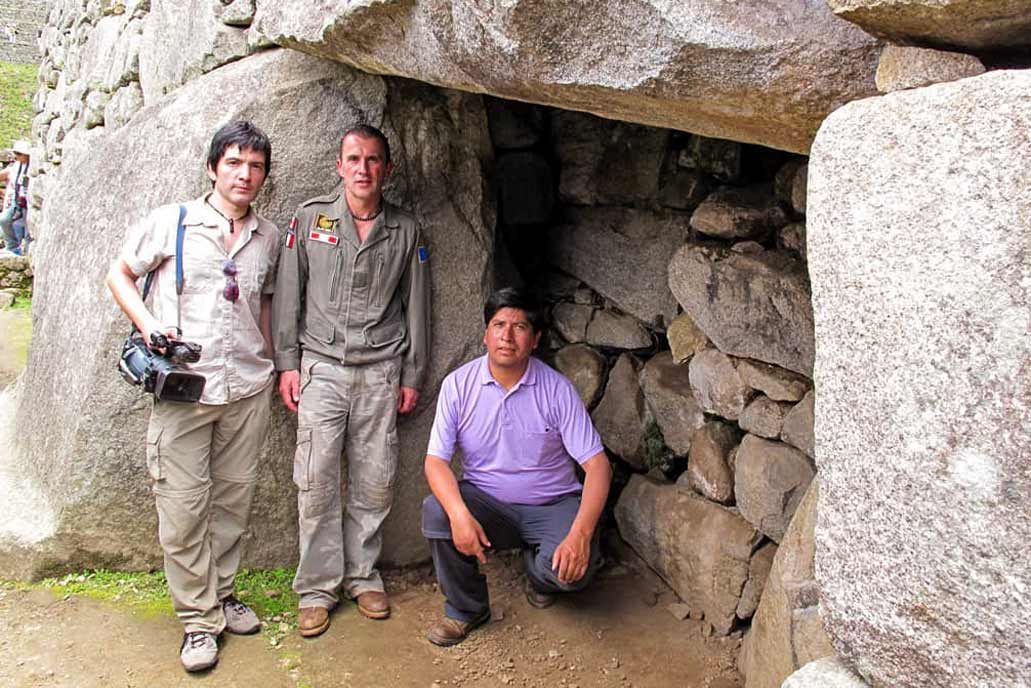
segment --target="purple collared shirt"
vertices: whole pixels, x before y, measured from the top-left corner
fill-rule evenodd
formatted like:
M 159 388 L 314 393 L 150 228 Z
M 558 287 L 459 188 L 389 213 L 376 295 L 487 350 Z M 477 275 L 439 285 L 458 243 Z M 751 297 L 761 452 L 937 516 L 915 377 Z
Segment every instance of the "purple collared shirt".
M 427 451 L 429 455 L 450 461 L 457 446 L 462 450 L 463 477 L 501 502 L 517 504 L 542 504 L 562 495 L 582 491 L 573 462 L 582 463 L 603 451 L 602 441 L 571 381 L 532 356 L 522 378 L 507 392 L 491 375 L 486 355 L 482 356 L 451 372 L 442 383 Z

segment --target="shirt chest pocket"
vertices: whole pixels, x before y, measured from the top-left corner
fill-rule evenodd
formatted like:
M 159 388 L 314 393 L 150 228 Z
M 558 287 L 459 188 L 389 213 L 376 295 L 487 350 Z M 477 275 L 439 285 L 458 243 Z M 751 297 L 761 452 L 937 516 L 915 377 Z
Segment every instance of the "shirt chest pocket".
M 521 447 L 527 461 L 532 465 L 546 465 L 559 462 L 565 459 L 564 449 L 560 434 L 555 428 L 547 427 L 521 431 Z

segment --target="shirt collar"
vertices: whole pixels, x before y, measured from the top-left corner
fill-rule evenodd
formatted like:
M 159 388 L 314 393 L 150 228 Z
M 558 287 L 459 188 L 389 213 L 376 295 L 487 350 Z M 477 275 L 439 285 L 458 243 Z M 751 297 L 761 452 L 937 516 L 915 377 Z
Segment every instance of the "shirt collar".
M 536 384 L 538 377 L 538 361 L 531 355 L 526 369 L 523 375 L 510 391 L 513 391 L 521 386 L 532 385 Z M 500 385 L 491 374 L 487 355 L 484 355 L 481 360 L 480 371 L 480 381 L 482 385 L 493 384 Z
M 212 192 L 208 192 L 199 198 L 185 204 L 186 212 L 183 222 L 184 225 L 202 225 L 214 228 L 219 228 L 227 224 L 226 219 L 206 202 Z M 252 205 L 242 224 L 237 224 L 237 228 L 242 232 L 250 231 L 257 234 L 261 234 L 257 213 Z

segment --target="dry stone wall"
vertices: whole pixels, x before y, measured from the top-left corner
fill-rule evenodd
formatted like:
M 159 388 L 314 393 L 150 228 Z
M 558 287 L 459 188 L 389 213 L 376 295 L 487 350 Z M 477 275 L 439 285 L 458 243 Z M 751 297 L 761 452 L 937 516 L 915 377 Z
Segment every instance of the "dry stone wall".
M 47 19 L 47 0 L 0 0 L 0 61 L 17 63 L 34 64 L 39 61 L 40 53 L 38 37 Z
M 552 308 L 553 329 L 543 355 L 574 381 L 616 463 L 622 492 L 615 513 L 622 536 L 678 593 L 694 618 L 703 618 L 716 633 L 727 634 L 745 625 L 755 612 L 778 545 L 815 472 L 811 414 L 813 338 L 812 316 L 804 253 L 805 159 L 763 148 L 492 99 L 487 107 L 498 166 L 494 180 L 499 206 L 501 272 L 543 290 Z M 513 209 L 505 202 L 525 180 L 518 169 L 553 180 L 555 194 L 537 197 L 536 206 Z M 683 256 L 697 253 L 703 265 L 686 265 Z

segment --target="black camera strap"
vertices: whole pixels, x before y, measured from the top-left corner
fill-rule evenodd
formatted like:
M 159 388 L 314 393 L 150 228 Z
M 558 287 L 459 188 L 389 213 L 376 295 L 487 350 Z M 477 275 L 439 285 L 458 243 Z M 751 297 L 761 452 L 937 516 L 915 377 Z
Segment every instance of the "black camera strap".
M 181 296 L 184 284 L 183 255 L 184 237 L 185 231 L 183 223 L 186 211 L 185 206 L 180 205 L 177 225 L 175 265 L 177 305 L 177 328 L 181 334 Z M 145 302 L 149 294 L 157 268 L 147 273 L 142 294 L 142 300 Z M 133 331 L 137 330 L 134 325 Z

